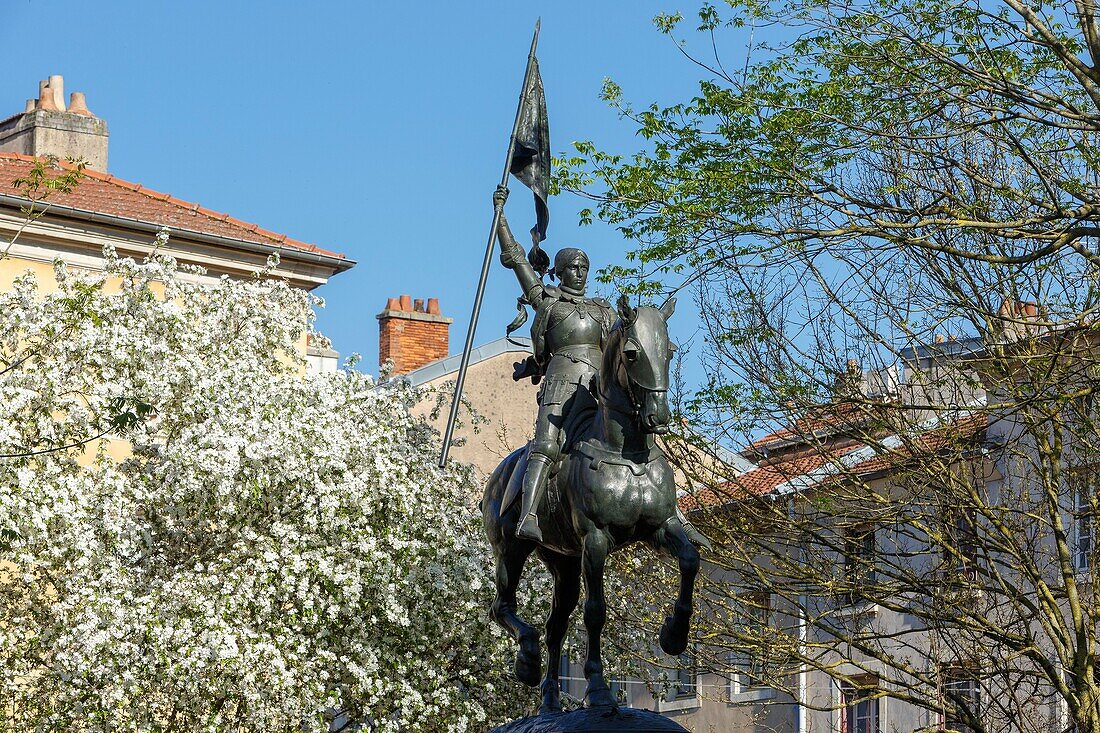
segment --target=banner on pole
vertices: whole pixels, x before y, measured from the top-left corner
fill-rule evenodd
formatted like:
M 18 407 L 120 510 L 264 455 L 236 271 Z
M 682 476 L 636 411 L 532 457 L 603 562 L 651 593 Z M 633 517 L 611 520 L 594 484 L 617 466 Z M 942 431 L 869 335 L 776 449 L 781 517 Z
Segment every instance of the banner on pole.
M 534 269 L 543 274 L 549 269 L 549 259 L 538 245 L 546 236 L 548 217 L 547 201 L 550 171 L 549 136 L 544 92 L 535 56 L 541 21 L 536 21 L 519 104 L 499 186 L 506 186 L 510 174 L 514 175 L 534 192 L 536 212 L 536 225 L 532 230 L 533 245 L 528 257 Z M 449 415 L 444 434 L 439 463 L 440 468 L 445 468 L 450 447 L 485 288 L 497 235 L 497 228 L 502 212 L 501 207 L 496 207 L 493 217 L 459 369 Z
M 523 105 L 519 114 L 510 172 L 533 192 L 537 224 L 532 229 L 532 246 L 528 258 L 534 268 L 541 274 L 545 274 L 549 266 L 549 257 L 539 248 L 539 243 L 546 239 L 549 216 L 548 205 L 551 166 L 548 121 L 544 91 L 537 60 L 532 58 L 530 71 L 522 97 Z

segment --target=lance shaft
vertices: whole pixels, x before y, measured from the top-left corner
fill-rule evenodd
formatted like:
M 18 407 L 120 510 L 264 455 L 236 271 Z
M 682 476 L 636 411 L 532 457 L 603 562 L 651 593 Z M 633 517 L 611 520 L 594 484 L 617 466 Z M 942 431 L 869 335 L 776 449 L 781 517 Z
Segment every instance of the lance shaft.
M 445 467 L 449 452 L 469 361 L 471 354 L 485 288 L 492 261 L 502 207 L 495 208 L 478 285 L 457 378 L 454 394 L 444 435 L 439 463 L 440 468 Z M 516 137 L 526 103 L 527 92 L 535 56 L 541 21 L 539 18 L 536 23 L 513 127 L 510 137 L 501 182 L 502 187 L 507 185 L 513 158 Z

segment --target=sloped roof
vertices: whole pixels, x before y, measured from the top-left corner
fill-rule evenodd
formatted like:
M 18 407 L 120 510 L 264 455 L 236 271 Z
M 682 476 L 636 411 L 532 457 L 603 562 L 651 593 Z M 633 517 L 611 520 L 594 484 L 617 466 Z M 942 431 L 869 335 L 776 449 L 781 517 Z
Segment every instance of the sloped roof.
M 875 447 L 848 440 L 804 445 L 765 465 L 761 465 L 720 486 L 707 488 L 680 497 L 680 507 L 684 512 L 720 506 L 751 497 L 787 494 L 825 485 L 848 476 L 868 476 L 900 466 L 917 451 L 923 453 L 936 452 L 960 441 L 972 441 L 981 437 L 989 423 L 989 416 L 983 412 L 962 416 L 946 424 L 937 420 L 925 425 L 912 436 L 886 435 Z
M 777 444 L 802 439 L 822 431 L 835 431 L 844 427 L 860 423 L 868 417 L 868 404 L 840 402 L 836 404 L 822 405 L 811 410 L 788 426 L 779 429 L 751 442 L 744 451 L 749 453 L 772 448 Z
M 119 178 L 111 174 L 85 169 L 80 183 L 70 192 L 54 192 L 48 199 L 49 204 L 85 212 L 109 215 L 172 229 L 181 232 L 191 232 L 257 244 L 300 250 L 338 259 L 347 259 L 342 255 L 316 246 L 206 208 Z M 42 159 L 14 153 L 0 153 L 0 194 L 25 198 L 14 186 L 14 181 L 29 174 L 34 164 Z M 58 171 L 74 169 L 72 165 L 63 161 L 57 163 Z
M 531 353 L 532 348 L 530 339 L 522 336 L 503 337 L 474 348 L 471 352 L 470 365 L 476 364 L 502 354 L 516 352 Z M 407 379 L 415 386 L 419 386 L 448 374 L 457 373 L 461 363 L 461 353 L 433 361 L 401 376 Z

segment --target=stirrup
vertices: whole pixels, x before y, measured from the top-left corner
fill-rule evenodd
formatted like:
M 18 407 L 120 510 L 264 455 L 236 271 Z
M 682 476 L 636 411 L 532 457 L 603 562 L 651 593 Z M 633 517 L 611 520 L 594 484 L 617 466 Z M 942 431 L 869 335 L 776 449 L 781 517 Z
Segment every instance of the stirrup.
M 517 527 L 516 532 L 516 536 L 520 538 L 538 542 L 541 542 L 543 539 L 536 515 L 533 512 L 526 515 Z

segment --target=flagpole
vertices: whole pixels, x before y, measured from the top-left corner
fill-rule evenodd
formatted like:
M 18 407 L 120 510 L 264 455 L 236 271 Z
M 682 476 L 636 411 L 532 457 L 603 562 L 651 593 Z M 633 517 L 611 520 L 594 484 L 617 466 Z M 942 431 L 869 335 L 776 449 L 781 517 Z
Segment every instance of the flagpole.
M 481 306 L 496 241 L 497 229 L 502 211 L 502 206 L 495 208 L 479 281 L 461 360 L 452 403 L 443 438 L 439 467 L 444 468 L 447 460 L 467 370 L 471 353 Z M 535 56 L 541 21 L 539 18 L 536 22 L 513 128 L 510 136 L 501 183 L 502 187 L 507 186 L 511 168 L 517 134 L 526 100 L 526 95 Z

